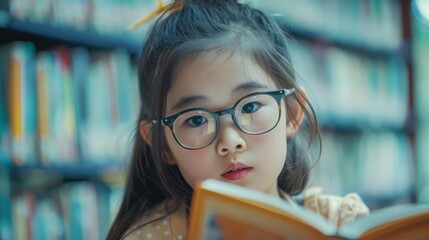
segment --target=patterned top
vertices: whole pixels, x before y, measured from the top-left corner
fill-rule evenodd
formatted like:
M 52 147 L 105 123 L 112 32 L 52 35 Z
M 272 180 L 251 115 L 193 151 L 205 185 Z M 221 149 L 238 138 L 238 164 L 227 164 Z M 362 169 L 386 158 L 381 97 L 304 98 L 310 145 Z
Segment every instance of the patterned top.
M 168 211 L 173 206 L 171 201 L 167 200 L 159 204 L 155 207 L 132 226 L 127 232 L 125 240 L 144 240 L 142 239 L 179 240 L 186 239 L 187 227 L 186 211 L 184 206 L 169 214 Z M 343 197 L 322 194 L 322 188 L 309 188 L 304 195 L 304 207 L 305 207 L 325 217 L 332 222 L 338 227 L 350 221 L 353 221 L 356 217 L 368 215 L 369 211 L 368 207 L 364 204 L 360 197 L 355 193 L 348 194 Z M 282 194 L 285 200 L 296 207 L 296 203 L 285 193 Z

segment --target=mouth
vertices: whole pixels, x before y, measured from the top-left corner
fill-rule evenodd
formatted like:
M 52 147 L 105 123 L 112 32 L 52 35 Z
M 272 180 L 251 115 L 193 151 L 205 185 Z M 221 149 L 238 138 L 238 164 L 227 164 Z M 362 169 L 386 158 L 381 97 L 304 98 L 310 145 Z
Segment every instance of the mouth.
M 247 174 L 253 170 L 253 167 L 248 166 L 242 163 L 238 162 L 239 163 L 231 164 L 229 165 L 221 175 L 224 178 L 231 181 L 241 179 L 247 176 Z

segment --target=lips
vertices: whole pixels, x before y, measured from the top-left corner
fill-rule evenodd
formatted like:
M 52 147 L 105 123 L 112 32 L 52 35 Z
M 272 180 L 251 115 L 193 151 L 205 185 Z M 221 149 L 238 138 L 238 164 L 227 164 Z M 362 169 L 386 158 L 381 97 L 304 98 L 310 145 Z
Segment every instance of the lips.
M 247 176 L 247 175 L 253 168 L 246 165 L 240 162 L 237 163 L 231 164 L 224 170 L 224 172 L 220 175 L 224 178 L 228 180 L 238 180 L 243 178 Z

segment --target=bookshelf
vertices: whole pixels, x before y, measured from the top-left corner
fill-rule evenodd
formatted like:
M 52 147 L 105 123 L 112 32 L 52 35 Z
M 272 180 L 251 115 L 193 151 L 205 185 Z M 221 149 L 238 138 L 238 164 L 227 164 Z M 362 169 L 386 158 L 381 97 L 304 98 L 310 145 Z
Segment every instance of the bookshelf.
M 12 42 L 24 42 L 25 48 L 18 44 L 16 49 L 29 49 L 19 56 L 33 65 L 33 71 L 55 72 L 57 68 L 65 67 L 68 71 L 57 73 L 64 82 L 71 77 L 76 84 L 69 87 L 68 94 L 79 96 L 69 100 L 74 111 L 75 134 L 71 136 L 72 150 L 61 145 L 57 135 L 41 140 L 37 125 L 32 126 L 30 142 L 35 148 L 21 150 L 14 157 L 9 137 L 11 128 L 6 121 L 4 100 L 0 102 L 0 239 L 26 238 L 31 235 L 43 238 L 49 234 L 57 238 L 104 239 L 111 213 L 121 195 L 122 173 L 126 166 L 127 146 L 137 106 L 137 93 L 124 97 L 124 92 L 133 92 L 136 77 L 133 60 L 140 49 L 143 31 L 130 36 L 119 30 L 153 9 L 154 1 L 127 1 L 129 5 L 110 2 L 114 6 L 100 6 L 95 20 L 86 19 L 78 21 L 85 24 L 68 23 L 63 20 L 50 21 L 45 17 L 31 17 L 31 7 L 10 10 L 7 0 L 0 4 L 0 46 Z M 386 7 L 382 1 L 329 0 L 331 9 L 321 0 L 273 0 L 269 1 L 251 0 L 250 3 L 277 16 L 286 17 L 288 30 L 294 38 L 291 51 L 302 84 L 312 99 L 323 128 L 324 151 L 311 183 L 323 186 L 326 193 L 341 194 L 356 190 L 372 209 L 400 202 L 411 202 L 429 197 L 418 197 L 413 174 L 419 169 L 427 169 L 423 159 L 416 165 L 415 154 L 416 131 L 427 125 L 415 124 L 414 102 L 423 103 L 422 99 L 414 100 L 414 81 L 411 69 L 415 54 L 411 50 L 415 42 L 410 42 L 410 1 L 396 0 Z M 115 16 L 103 23 L 99 12 L 126 13 L 127 17 Z M 364 7 L 373 14 L 364 21 L 352 21 Z M 115 72 L 122 71 L 128 80 L 119 84 L 118 75 L 106 72 L 107 66 L 114 66 Z M 125 103 L 114 102 L 106 105 L 110 98 L 104 93 L 116 88 L 115 99 L 127 99 Z M 372 27 L 369 35 L 359 31 L 353 34 L 354 24 Z M 6 70 L 0 67 L 0 91 L 5 89 Z M 72 223 L 76 219 L 95 227 L 91 231 Z M 427 185 L 426 172 L 418 172 L 422 190 Z M 51 232 L 42 226 L 53 223 L 63 231 Z M 73 65 L 63 65 L 57 59 L 65 55 Z M 27 119 L 41 121 L 36 112 Z M 335 19 L 342 19 L 343 26 L 335 26 Z M 76 215 L 70 214 L 71 205 L 76 206 Z M 96 79 L 90 83 L 82 83 L 82 79 Z M 121 24 L 112 23 L 113 19 L 121 19 Z M 376 17 L 379 12 L 383 13 L 382 21 Z M 6 97 L 5 92 L 0 92 L 0 98 Z M 84 114 L 87 110 L 98 115 Z M 106 85 L 107 76 L 113 76 Z M 31 81 L 35 84 L 37 73 Z M 111 105 L 117 109 L 105 109 Z M 116 143 L 107 139 L 119 139 Z M 52 1 L 56 4 L 67 1 Z M 376 32 L 385 28 L 387 32 Z M 342 73 L 335 69 L 346 69 Z M 53 111 L 61 111 L 52 106 Z M 88 1 L 75 1 L 83 4 Z
M 286 0 L 269 2 L 254 0 L 248 2 L 284 20 L 286 29 L 291 35 L 291 53 L 293 64 L 297 71 L 298 79 L 313 103 L 322 128 L 323 146 L 322 156 L 312 174 L 311 185 L 323 186 L 325 193 L 341 195 L 351 192 L 358 192 L 371 209 L 399 203 L 417 201 L 416 179 L 414 175 L 417 170 L 416 160 L 415 139 L 416 130 L 414 100 L 413 57 L 411 35 L 411 1 L 404 0 L 386 1 L 320 0 L 290 1 Z
M 109 29 L 99 24 L 100 18 L 95 11 L 92 20 L 80 26 L 54 17 L 35 17 L 36 6 L 28 7 L 25 15 L 12 7 L 14 1 L 1 1 L 0 9 L 0 91 L 0 239 L 104 239 L 113 216 L 119 204 L 128 156 L 128 146 L 138 107 L 137 79 L 134 62 L 141 46 L 141 32 L 127 33 L 126 27 Z M 150 10 L 141 8 L 155 3 L 145 3 L 123 19 L 128 24 Z M 53 1 L 51 8 L 60 1 Z M 107 10 L 106 6 L 100 6 L 95 6 Z M 72 5 L 78 1 L 68 1 Z M 77 4 L 86 4 L 85 0 Z
M 0 24 L 4 33 L 5 33 L 3 41 L 16 41 L 18 37 L 23 40 L 30 40 L 38 43 L 38 47 L 48 47 L 59 43 L 71 45 L 83 45 L 91 48 L 102 49 L 122 48 L 134 54 L 138 53 L 140 49 L 140 44 L 137 40 L 133 40 L 128 36 L 116 36 L 114 35 L 108 36 L 86 29 L 74 29 L 69 27 L 59 26 L 52 26 L 42 23 L 33 22 L 26 20 L 19 20 L 7 18 L 2 21 L 0 19 Z M 6 12 L 0 10 L 0 16 L 8 14 Z

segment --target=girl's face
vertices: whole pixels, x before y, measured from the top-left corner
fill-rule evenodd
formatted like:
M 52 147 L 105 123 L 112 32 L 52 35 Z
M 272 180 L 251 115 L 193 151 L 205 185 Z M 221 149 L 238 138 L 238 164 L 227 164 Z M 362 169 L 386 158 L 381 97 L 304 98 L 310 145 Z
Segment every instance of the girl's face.
M 205 179 L 212 178 L 244 186 L 278 196 L 277 180 L 285 161 L 287 152 L 286 113 L 284 101 L 281 101 L 281 115 L 278 125 L 269 132 L 258 135 L 250 135 L 240 130 L 235 124 L 230 114 L 220 116 L 220 125 L 217 137 L 210 145 L 196 150 L 185 149 L 177 143 L 170 129 L 165 128 L 167 142 L 175 159 L 169 159 L 170 164 L 177 164 L 184 178 L 192 188 L 197 182 Z M 197 57 L 185 60 L 177 71 L 167 98 L 166 116 L 170 116 L 184 110 L 191 108 L 206 108 L 214 112 L 232 107 L 241 98 L 251 93 L 263 91 L 278 90 L 273 80 L 249 57 L 244 57 L 238 53 L 232 54 L 223 54 L 208 52 Z

